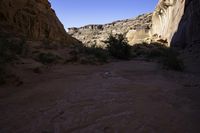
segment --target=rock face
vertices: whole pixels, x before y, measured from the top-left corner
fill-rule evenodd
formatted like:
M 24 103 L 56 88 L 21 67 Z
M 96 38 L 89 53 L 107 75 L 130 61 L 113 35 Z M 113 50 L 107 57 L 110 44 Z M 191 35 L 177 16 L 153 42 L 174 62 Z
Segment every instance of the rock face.
M 183 0 L 182 4 L 183 3 L 185 3 L 184 13 L 180 22 L 178 26 L 177 32 L 173 36 L 171 44 L 174 46 L 178 46 L 181 45 L 181 44 L 186 46 L 187 45 L 200 44 L 200 33 L 199 35 L 200 27 L 200 1 L 198 0 Z
M 177 30 L 181 19 L 184 13 L 185 5 L 185 0 L 159 0 L 158 4 L 153 14 L 152 19 L 152 33 L 151 31 L 152 36 L 156 37 L 159 39 L 167 40 L 170 45 L 170 43 L 174 34 Z
M 10 34 L 16 36 L 20 35 L 25 36 L 30 40 L 42 40 L 47 39 L 47 40 L 63 42 L 68 43 L 74 43 L 75 39 L 74 39 L 67 34 L 63 26 L 59 20 L 58 19 L 53 9 L 51 9 L 51 4 L 47 1 L 49 0 L 1 0 L 0 3 L 0 31 L 1 35 Z
M 200 68 L 200 33 L 199 35 L 200 27 L 200 1 L 198 0 L 160 0 L 154 13 L 153 12 L 152 23 L 152 36 L 157 36 L 158 38 L 165 39 L 168 41 L 169 46 L 174 47 L 182 48 L 183 50 L 183 58 L 186 63 L 185 63 L 191 71 L 196 71 L 194 72 L 200 71 L 199 66 Z
M 119 21 L 115 21 L 115 22 L 103 25 L 89 25 L 79 28 L 71 28 L 67 29 L 70 30 L 67 32 L 77 39 L 81 41 L 86 45 L 90 46 L 95 44 L 99 46 L 105 46 L 105 44 L 103 41 L 107 40 L 110 35 L 123 34 L 126 36 L 127 36 L 128 41 L 132 44 L 143 40 L 144 38 L 149 36 L 149 30 L 151 27 L 151 20 L 152 14 L 144 14 L 132 19 L 123 20 Z
M 199 32 L 200 28 L 200 10 L 199 5 L 200 7 L 200 1 L 198 0 L 160 0 L 153 15 L 152 20 L 153 25 L 152 26 L 152 35 L 156 36 L 163 39 L 167 39 L 169 44 L 173 46 L 190 44 L 195 42 L 199 42 L 200 40 L 200 36 Z

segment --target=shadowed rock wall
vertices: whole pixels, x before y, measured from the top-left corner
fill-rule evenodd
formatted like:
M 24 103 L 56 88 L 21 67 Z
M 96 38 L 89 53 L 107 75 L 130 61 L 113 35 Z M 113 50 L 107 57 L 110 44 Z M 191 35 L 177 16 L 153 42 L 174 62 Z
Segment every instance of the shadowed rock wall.
M 198 0 L 160 0 L 153 14 L 152 21 L 152 28 L 151 32 L 152 36 L 157 36 L 157 38 L 166 39 L 168 42 L 169 46 L 174 47 L 181 49 L 182 53 L 182 59 L 183 57 L 185 63 L 188 70 L 196 72 L 200 72 L 200 18 L 200 1 Z
M 185 0 L 185 7 L 184 14 L 181 19 L 180 23 L 179 23 L 177 31 L 174 34 L 171 42 L 172 46 L 178 46 L 182 45 L 182 47 L 184 47 L 188 45 L 197 44 L 199 44 L 200 42 L 200 8 L 200 1 L 198 0 Z
M 51 4 L 47 1 L 49 0 L 1 0 L 0 3 L 0 31 L 1 35 L 9 34 L 10 35 L 14 36 L 18 36 L 20 35 L 25 36 L 30 40 L 42 40 L 46 39 L 50 40 L 55 41 L 70 43 L 74 43 L 75 39 L 74 39 L 67 34 L 63 26 L 57 17 L 54 11 L 51 7 Z

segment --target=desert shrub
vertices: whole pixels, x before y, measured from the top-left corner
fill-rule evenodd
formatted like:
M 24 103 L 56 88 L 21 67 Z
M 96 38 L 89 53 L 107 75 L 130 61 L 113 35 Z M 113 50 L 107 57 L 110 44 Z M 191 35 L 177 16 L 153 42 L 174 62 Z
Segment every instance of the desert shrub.
M 15 43 L 13 41 L 11 44 L 10 48 L 13 53 L 17 55 L 24 56 L 26 56 L 28 51 L 28 45 L 27 47 L 25 39 L 21 39 L 20 41 Z
M 6 73 L 5 66 L 1 64 L 0 65 L 0 85 L 4 84 L 5 82 Z
M 184 64 L 182 60 L 178 58 L 178 52 L 177 54 L 174 50 L 170 49 L 166 49 L 163 55 L 162 61 L 161 61 L 163 65 L 164 68 L 167 69 L 178 71 L 183 71 L 184 69 Z
M 56 43 L 48 39 L 44 39 L 42 42 L 43 44 L 42 45 L 44 49 L 50 49 L 57 50 L 59 48 L 59 44 Z
M 141 43 L 143 44 L 137 44 L 132 47 L 132 52 L 135 53 L 135 57 L 143 57 L 149 59 L 154 59 L 160 62 L 163 66 L 163 68 L 178 71 L 183 71 L 184 69 L 184 64 L 182 60 L 178 58 L 179 54 L 174 50 L 171 48 L 165 46 L 165 45 L 157 43 L 153 43 L 149 44 L 145 43 Z
M 1 84 L 5 83 L 6 71 L 6 64 L 12 60 L 12 53 L 10 49 L 10 44 L 6 39 L 2 39 L 1 37 L 0 42 L 0 84 Z
M 6 64 L 12 60 L 12 53 L 10 49 L 10 44 L 6 39 L 2 38 L 0 38 L 0 85 L 4 83 L 5 83 L 6 73 Z
M 16 59 L 16 56 L 22 56 L 27 54 L 28 48 L 26 44 L 26 43 L 25 39 L 17 40 L 19 41 L 12 40 L 8 41 L 7 39 L 3 38 L 1 38 L 0 41 L 0 55 L 1 61 L 3 60 L 4 62 L 8 62 L 14 59 Z
M 7 65 L 13 61 L 19 58 L 17 57 L 19 56 L 23 56 L 27 54 L 27 50 L 28 50 L 25 39 L 13 40 L 10 38 L 0 38 L 0 84 L 5 82 L 5 78 L 6 78 L 8 72 L 7 71 Z
M 148 58 L 157 58 L 162 57 L 164 53 L 167 48 L 166 46 L 158 43 L 146 44 L 148 43 L 142 43 L 140 44 L 136 44 L 133 46 L 132 47 L 132 52 L 136 54 L 134 55 L 138 56 L 136 57 L 140 56 Z
M 36 60 L 44 64 L 48 64 L 55 63 L 59 58 L 60 60 L 60 57 L 52 53 L 48 52 L 49 53 L 39 53 L 36 58 Z
M 70 53 L 72 57 L 68 60 L 65 62 L 76 62 L 80 61 L 80 63 L 85 64 L 89 64 L 104 63 L 108 61 L 109 56 L 107 50 L 104 49 L 95 45 L 90 46 L 92 47 L 87 47 L 83 45 L 73 45 L 75 46 L 71 49 L 73 49 Z
M 107 62 L 108 58 L 108 56 L 109 56 L 107 51 L 104 49 L 100 47 L 98 47 L 95 45 L 91 46 L 93 47 L 84 47 L 83 52 L 84 53 L 90 56 L 90 57 L 94 56 L 97 60 L 98 61 L 103 62 Z
M 126 38 L 121 34 L 114 36 L 110 36 L 107 41 L 104 42 L 107 44 L 107 49 L 111 56 L 112 56 L 119 59 L 126 59 L 124 60 L 130 59 L 131 55 L 131 47 L 127 42 Z
M 14 55 L 11 48 L 13 46 L 5 39 L 0 39 L 0 64 L 4 64 L 12 60 L 12 58 Z

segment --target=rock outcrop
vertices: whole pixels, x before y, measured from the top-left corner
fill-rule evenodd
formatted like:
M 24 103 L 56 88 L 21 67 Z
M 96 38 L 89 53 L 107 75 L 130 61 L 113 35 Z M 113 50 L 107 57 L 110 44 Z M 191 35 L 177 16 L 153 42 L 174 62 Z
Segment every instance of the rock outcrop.
M 51 4 L 46 0 L 1 0 L 0 3 L 0 31 L 1 35 L 5 35 L 8 34 L 12 36 L 25 36 L 28 40 L 39 41 L 46 39 L 47 40 L 56 41 L 66 43 L 72 43 L 76 42 L 76 40 L 69 36 L 66 32 L 63 26 L 57 17 L 54 10 L 51 8 Z
M 88 25 L 83 27 L 77 28 L 73 27 L 68 29 L 68 33 L 77 39 L 83 42 L 85 45 L 90 46 L 95 44 L 99 46 L 105 46 L 105 45 L 104 41 L 107 40 L 110 35 L 122 34 L 126 36 L 131 45 L 132 44 L 143 41 L 144 38 L 149 37 L 149 30 L 151 27 L 151 20 L 152 14 L 150 13 L 148 14 L 144 14 L 137 17 L 133 19 L 131 19 L 116 21 L 115 22 L 103 25 Z

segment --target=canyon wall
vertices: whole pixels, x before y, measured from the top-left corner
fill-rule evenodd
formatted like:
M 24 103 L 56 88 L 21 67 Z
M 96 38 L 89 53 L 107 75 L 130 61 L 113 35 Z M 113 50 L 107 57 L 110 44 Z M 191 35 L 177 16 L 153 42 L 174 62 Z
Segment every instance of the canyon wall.
M 174 34 L 177 30 L 179 25 L 179 23 L 184 13 L 185 5 L 185 1 L 183 0 L 159 0 L 158 4 L 153 14 L 152 19 L 152 28 L 151 32 L 152 36 L 158 38 L 156 39 L 160 39 L 167 40 L 168 42 L 169 45 L 171 41 Z
M 200 10 L 200 1 L 198 0 L 184 0 L 185 2 L 185 6 L 184 15 L 183 15 L 181 20 L 178 26 L 178 28 L 176 32 L 174 34 L 171 42 L 172 46 L 178 46 L 182 45 L 182 47 L 185 47 L 195 45 L 200 45 Z
M 76 42 L 76 40 L 69 36 L 66 32 L 63 26 L 57 17 L 54 10 L 51 8 L 51 4 L 46 0 L 1 0 L 0 3 L 0 34 L 1 36 L 5 35 L 14 36 L 24 36 L 29 40 L 35 40 L 33 41 L 40 40 L 44 40 L 44 39 L 53 41 L 57 41 L 65 43 L 72 43 Z
M 152 21 L 152 34 L 153 36 L 157 36 L 159 38 L 165 39 L 168 41 L 169 45 L 173 46 L 188 45 L 195 42 L 199 42 L 200 38 L 199 29 L 200 31 L 200 1 L 198 0 L 159 0 L 159 2 L 153 14 Z
M 99 46 L 103 46 L 103 48 L 106 44 L 104 43 L 108 38 L 111 35 L 115 36 L 117 34 L 122 34 L 127 37 L 128 40 L 130 44 L 138 43 L 143 41 L 145 37 L 146 38 L 149 37 L 149 29 L 151 29 L 151 24 L 152 14 L 150 13 L 148 14 L 144 14 L 132 19 L 122 20 L 116 21 L 108 24 L 102 25 L 88 25 L 83 27 L 77 28 L 75 27 L 67 29 L 69 30 L 68 33 L 77 39 L 83 42 L 86 46 L 90 46 L 95 44 Z
M 156 36 L 158 38 L 165 39 L 168 41 L 168 45 L 172 47 L 176 47 L 182 50 L 182 58 L 184 59 L 185 63 L 191 71 L 196 71 L 194 72 L 200 71 L 199 66 L 200 68 L 200 32 L 200 1 L 198 0 L 160 0 L 153 14 L 152 21 L 152 27 L 151 34 L 152 36 Z

